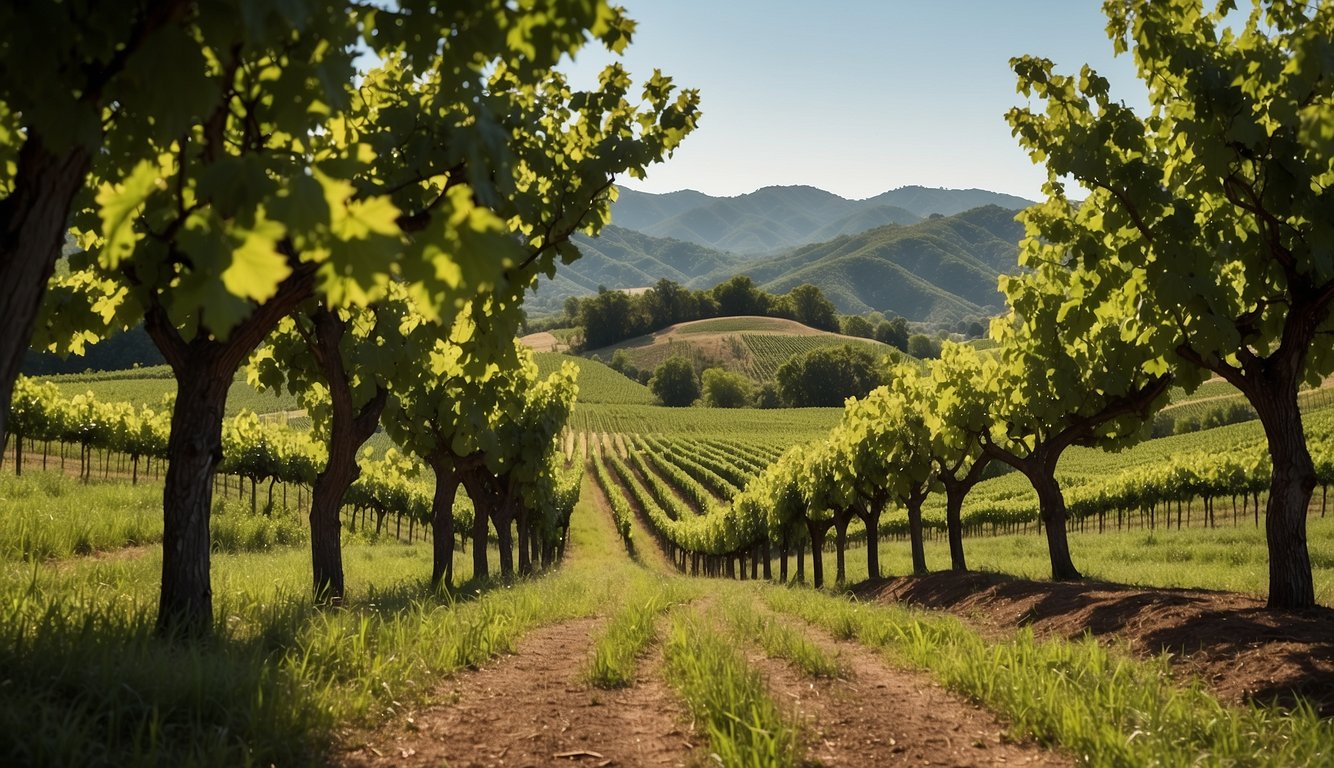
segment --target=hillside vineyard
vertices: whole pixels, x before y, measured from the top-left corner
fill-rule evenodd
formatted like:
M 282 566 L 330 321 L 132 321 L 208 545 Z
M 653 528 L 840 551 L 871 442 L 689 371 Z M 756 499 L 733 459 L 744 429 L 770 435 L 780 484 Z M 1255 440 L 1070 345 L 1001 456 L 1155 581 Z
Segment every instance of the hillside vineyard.
M 669 766 L 1334 766 L 1334 346 L 1334 2 L 1132 0 L 1104 4 L 1088 41 L 1082 12 L 1054 3 L 1045 25 L 978 3 L 963 14 L 923 5 L 908 26 L 882 4 L 760 4 L 744 15 L 690 6 L 579 0 L 79 2 L 35 0 L 0 7 L 0 216 L 0 765 Z M 1033 164 L 1002 191 L 910 185 L 918 159 L 956 187 L 982 186 L 992 128 Z M 1061 50 L 1094 51 L 1101 41 L 1143 84 L 1135 103 L 1094 67 L 1043 58 Z M 989 98 L 992 43 L 1013 50 L 1003 121 Z M 929 94 L 960 94 L 997 117 L 992 127 Z M 952 51 L 895 79 L 916 44 Z M 720 176 L 783 184 L 720 197 Z M 854 200 L 817 187 L 890 191 Z

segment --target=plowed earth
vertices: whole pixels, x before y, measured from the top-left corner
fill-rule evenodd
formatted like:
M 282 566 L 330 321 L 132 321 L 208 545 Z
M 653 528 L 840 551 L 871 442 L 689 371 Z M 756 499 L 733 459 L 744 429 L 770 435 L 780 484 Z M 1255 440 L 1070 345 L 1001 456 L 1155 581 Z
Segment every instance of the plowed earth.
M 1185 675 L 1198 675 L 1223 701 L 1290 704 L 1302 696 L 1324 717 L 1334 717 L 1334 610 L 1322 608 L 1290 613 L 1269 613 L 1261 600 L 1236 593 L 1135 587 L 1095 582 L 1067 583 L 1039 582 L 986 573 L 940 573 L 865 582 L 853 590 L 859 598 L 888 603 L 900 602 L 955 613 L 976 626 L 1001 631 L 1029 625 L 1037 635 L 1073 638 L 1089 633 L 1100 638 L 1123 640 L 1133 652 L 1146 657 L 1169 653 L 1175 668 Z

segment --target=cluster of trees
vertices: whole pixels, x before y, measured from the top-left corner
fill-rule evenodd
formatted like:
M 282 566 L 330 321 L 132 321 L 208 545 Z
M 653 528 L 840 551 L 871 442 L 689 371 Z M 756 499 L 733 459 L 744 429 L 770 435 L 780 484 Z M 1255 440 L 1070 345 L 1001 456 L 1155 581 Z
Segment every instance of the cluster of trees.
M 1186 415 L 1179 418 L 1171 412 L 1161 412 L 1155 418 L 1152 429 L 1152 436 L 1156 438 L 1177 434 L 1185 434 L 1252 420 L 1257 417 L 1255 410 L 1242 402 L 1209 407 L 1200 415 Z
M 876 340 L 893 347 L 917 359 L 923 360 L 938 357 L 940 352 L 940 340 L 925 333 L 913 333 L 906 319 L 897 316 L 886 318 L 875 313 L 871 313 L 866 316 L 849 315 L 840 317 L 840 332 L 845 335 Z M 985 335 L 985 330 L 979 320 L 960 324 L 959 336 L 966 339 L 978 338 Z
M 600 288 L 596 295 L 585 298 L 572 297 L 566 301 L 563 323 L 583 327 L 584 349 L 595 349 L 659 330 L 677 323 L 717 317 L 750 316 L 766 316 L 790 319 L 818 329 L 840 332 L 839 318 L 834 306 L 817 287 L 808 284 L 797 286 L 784 295 L 770 294 L 758 288 L 748 276 L 739 275 L 710 289 L 694 291 L 664 278 L 651 288 L 638 294 Z
M 698 403 L 717 408 L 839 407 L 849 398 L 863 397 L 888 380 L 890 364 L 885 358 L 860 345 L 845 344 L 813 349 L 791 357 L 778 368 L 775 381 L 758 384 L 743 374 L 712 366 L 698 372 L 690 359 L 678 355 L 670 357 L 658 366 L 645 382 L 661 404 L 670 407 L 683 407 Z M 613 367 L 625 373 L 633 373 L 624 360 L 613 359 Z
M 1108 82 L 1086 67 L 1076 77 L 1058 74 L 1049 60 L 1028 56 L 1013 60 L 1022 92 L 1046 109 L 1016 108 L 1008 117 L 1020 142 L 1049 172 L 1046 201 L 1020 214 L 1030 236 L 1021 244 L 1022 276 L 1001 279 L 1010 312 L 992 323 L 996 352 L 984 358 L 964 347 L 949 345 L 923 375 L 900 369 L 891 385 L 848 407 L 843 423 L 820 444 L 796 449 L 757 480 L 722 514 L 711 516 L 709 552 L 737 554 L 777 536 L 781 546 L 798 527 L 817 545 L 832 526 L 839 539 L 850 515 L 862 516 L 873 533 L 878 512 L 892 502 L 908 511 L 915 567 L 921 569 L 920 504 L 928 492 L 944 490 L 954 567 L 964 566 L 958 518 L 961 501 L 987 462 L 1002 462 L 1026 476 L 1036 491 L 1054 579 L 1078 578 L 1066 538 L 1067 505 L 1054 468 L 1071 444 L 1118 448 L 1145 436 L 1173 381 L 1191 391 L 1208 375 L 1218 375 L 1240 389 L 1263 426 L 1270 469 L 1265 513 L 1271 609 L 1304 609 L 1315 603 L 1305 524 L 1317 476 L 1298 406 L 1298 387 L 1334 372 L 1334 350 L 1324 340 L 1334 329 L 1334 234 L 1330 120 L 1334 109 L 1334 59 L 1324 55 L 1334 34 L 1334 5 L 1260 1 L 1243 23 L 1227 19 L 1230 2 L 1209 11 L 1196 1 L 1106 3 L 1110 33 L 1119 52 L 1131 50 L 1155 111 L 1148 119 L 1110 98 Z M 1067 177 L 1088 189 L 1088 198 L 1076 203 L 1065 194 Z
M 173 636 L 198 636 L 213 629 L 208 524 L 214 476 L 222 456 L 223 404 L 235 373 L 262 344 L 284 351 L 257 365 L 262 382 L 302 392 L 324 426 L 328 457 L 316 480 L 312 517 L 315 590 L 322 599 L 337 599 L 342 572 L 328 518 L 358 472 L 354 454 L 383 414 L 418 458 L 441 474 L 466 464 L 461 482 L 507 516 L 525 514 L 513 499 L 539 461 L 514 462 L 510 449 L 491 454 L 488 431 L 528 448 L 560 418 L 563 387 L 531 387 L 513 345 L 524 293 L 536 276 L 578 256 L 570 235 L 595 232 L 605 223 L 616 174 L 639 175 L 669 154 L 696 125 L 698 97 L 657 72 L 637 90 L 619 62 L 606 67 L 593 91 L 575 91 L 553 66 L 592 40 L 618 53 L 629 41 L 634 24 L 605 2 L 555 0 L 539 7 L 491 0 L 382 6 L 338 0 L 296 0 L 275 9 L 227 1 L 207 4 L 139 0 L 95 7 L 43 2 L 4 5 L 0 20 L 5 29 L 42 29 L 47 34 L 16 37 L 0 53 L 4 71 L 26 73 L 0 83 L 0 163 L 12 169 L 0 187 L 0 313 L 12 327 L 0 340 L 0 434 L 4 431 L 14 379 L 35 324 L 40 342 L 76 352 L 96 337 L 141 323 L 176 377 L 164 490 L 165 531 L 158 629 Z M 434 446 L 456 422 L 479 438 L 464 456 L 449 457 L 409 433 L 431 413 L 441 416 Z M 47 283 L 68 234 L 78 246 L 67 271 Z M 367 51 L 378 66 L 358 77 L 353 60 Z M 536 389 L 542 402 L 504 394 Z

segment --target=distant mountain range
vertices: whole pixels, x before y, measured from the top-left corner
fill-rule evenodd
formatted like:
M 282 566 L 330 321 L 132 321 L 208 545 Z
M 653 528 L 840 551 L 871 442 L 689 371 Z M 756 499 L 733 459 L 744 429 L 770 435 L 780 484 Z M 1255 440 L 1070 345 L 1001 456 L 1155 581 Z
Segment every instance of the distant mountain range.
M 658 195 L 623 189 L 612 210 L 612 221 L 620 226 L 658 237 L 673 238 L 726 251 L 758 255 L 855 234 L 888 224 L 913 224 L 934 214 L 949 216 L 987 205 L 1017 210 L 1033 204 L 1021 198 L 982 190 L 952 190 L 904 187 L 863 200 L 849 200 L 810 186 L 768 187 L 737 197 L 712 197 L 691 190 Z
M 583 255 L 576 263 L 559 267 L 555 279 L 545 280 L 527 303 L 535 315 L 558 311 L 567 296 L 594 294 L 599 286 L 618 288 L 647 287 L 664 278 L 695 288 L 707 288 L 742 272 L 769 291 L 782 292 L 807 281 L 821 287 L 842 312 L 862 313 L 873 309 L 923 322 L 948 323 L 991 315 L 1001 306 L 996 277 L 1015 269 L 1017 244 L 1023 229 L 1012 220 L 1016 211 L 1033 203 L 1022 198 L 980 190 L 951 190 L 905 187 L 864 200 L 848 200 L 813 187 L 769 187 L 739 197 L 719 198 L 688 190 L 658 195 L 623 189 L 612 210 L 612 222 L 598 238 L 576 238 Z

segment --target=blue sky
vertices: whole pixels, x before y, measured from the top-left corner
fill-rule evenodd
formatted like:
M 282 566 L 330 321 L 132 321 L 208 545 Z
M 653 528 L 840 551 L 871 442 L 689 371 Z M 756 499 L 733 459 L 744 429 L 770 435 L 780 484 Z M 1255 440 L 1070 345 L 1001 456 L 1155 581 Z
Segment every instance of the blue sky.
M 646 182 L 627 181 L 627 186 L 657 192 L 689 188 L 717 195 L 736 195 L 769 185 L 811 184 L 847 197 L 862 198 L 905 185 L 987 189 L 1036 198 L 1045 175 L 1019 148 L 1004 119 L 1005 111 L 1022 102 L 1008 60 L 1027 52 L 1052 58 L 1061 70 L 1073 72 L 1087 62 L 1112 82 L 1114 96 L 1140 108 L 1144 94 L 1128 56 L 1113 58 L 1098 0 L 824 0 L 619 0 L 639 28 L 622 61 L 638 80 L 659 67 L 679 84 L 701 89 L 703 117 L 699 128 L 668 163 L 652 168 Z M 586 52 L 567 67 L 577 84 L 588 84 L 610 57 L 601 50 Z

